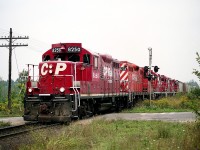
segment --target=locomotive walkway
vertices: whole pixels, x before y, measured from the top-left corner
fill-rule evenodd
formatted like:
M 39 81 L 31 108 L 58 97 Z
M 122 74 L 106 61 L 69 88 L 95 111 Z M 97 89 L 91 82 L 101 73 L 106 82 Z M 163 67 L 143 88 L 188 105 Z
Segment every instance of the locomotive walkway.
M 144 120 L 148 121 L 153 120 L 165 121 L 174 122 L 188 122 L 195 121 L 196 117 L 196 116 L 194 113 L 190 112 L 173 112 L 169 113 L 114 113 L 102 115 L 95 117 L 94 117 L 84 120 L 79 121 L 85 124 L 86 122 L 86 124 L 90 122 L 94 119 L 98 119 L 115 120 L 119 119 L 126 120 Z M 10 117 L 6 118 L 0 118 L 0 121 L 7 122 L 11 122 L 11 125 L 16 125 L 25 124 L 25 122 L 22 117 Z

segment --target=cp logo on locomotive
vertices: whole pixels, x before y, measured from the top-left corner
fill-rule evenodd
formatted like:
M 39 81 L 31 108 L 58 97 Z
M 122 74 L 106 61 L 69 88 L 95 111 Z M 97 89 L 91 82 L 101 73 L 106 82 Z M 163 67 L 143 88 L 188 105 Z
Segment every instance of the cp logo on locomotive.
M 48 72 L 51 73 L 53 72 L 52 64 L 44 63 L 41 67 L 41 75 L 46 75 Z M 67 67 L 68 66 L 64 63 L 57 63 L 55 71 L 55 75 L 59 75 L 59 72 L 64 71 Z

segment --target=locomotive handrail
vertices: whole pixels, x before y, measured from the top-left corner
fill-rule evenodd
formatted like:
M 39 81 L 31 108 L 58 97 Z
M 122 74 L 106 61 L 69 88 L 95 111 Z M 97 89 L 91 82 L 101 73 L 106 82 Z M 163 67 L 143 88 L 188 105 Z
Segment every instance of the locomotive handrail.
M 34 73 L 34 67 L 39 65 L 29 64 L 27 64 L 28 68 L 28 76 L 30 76 L 30 71 L 29 66 L 32 66 L 33 70 L 33 77 L 32 75 L 33 78 L 33 82 L 34 80 L 34 76 L 35 78 Z
M 33 82 L 37 82 L 39 80 L 40 76 L 30 76 L 31 75 L 27 76 L 30 77 L 30 81 Z M 37 77 L 37 80 L 33 80 L 36 78 L 34 77 Z
M 72 77 L 73 85 L 72 87 L 75 94 L 75 108 L 71 111 L 77 111 L 78 107 L 80 107 L 80 94 L 78 90 L 78 87 L 75 87 L 76 78 L 76 63 L 74 63 L 75 65 L 74 66 L 74 70 L 75 72 L 74 73 L 75 75 L 52 75 L 55 76 L 71 76 Z M 78 98 L 78 102 L 77 100 Z
M 75 87 L 76 92 L 77 90 L 78 96 L 78 102 L 79 102 L 78 106 L 80 107 L 80 94 L 77 88 Z M 75 74 L 75 79 L 74 79 L 76 82 L 76 63 L 77 65 L 76 61 L 74 66 Z M 77 111 L 77 106 L 76 109 Z M 73 86 L 74 88 L 74 85 Z

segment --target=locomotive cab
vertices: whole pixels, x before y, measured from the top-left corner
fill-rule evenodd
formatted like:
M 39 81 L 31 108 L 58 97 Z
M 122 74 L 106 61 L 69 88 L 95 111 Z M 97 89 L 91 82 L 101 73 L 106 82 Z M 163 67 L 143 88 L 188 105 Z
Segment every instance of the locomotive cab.
M 64 122 L 69 121 L 72 117 L 76 117 L 78 112 L 78 108 L 80 105 L 80 82 L 82 79 L 87 80 L 91 80 L 92 76 L 89 70 L 91 69 L 90 62 L 90 53 L 82 48 L 81 43 L 69 43 L 63 44 L 53 44 L 51 49 L 44 53 L 42 57 L 42 61 L 39 65 L 39 77 L 37 82 L 33 82 L 34 76 L 29 75 L 26 87 L 27 88 L 24 103 L 25 110 L 24 111 L 24 120 L 31 121 L 36 120 L 42 122 Z M 36 83 L 37 87 L 33 89 L 33 83 Z M 82 77 L 86 72 L 87 74 L 87 78 Z

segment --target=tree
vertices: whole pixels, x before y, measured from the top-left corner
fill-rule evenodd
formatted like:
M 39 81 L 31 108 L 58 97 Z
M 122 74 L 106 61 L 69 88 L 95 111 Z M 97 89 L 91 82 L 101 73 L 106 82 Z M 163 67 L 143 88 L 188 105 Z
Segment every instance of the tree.
M 0 102 L 5 102 L 7 98 L 7 91 L 8 85 L 7 81 L 4 81 L 0 76 Z
M 0 78 L 0 103 L 2 101 L 3 93 L 3 88 L 2 81 L 3 81 L 1 77 Z
M 23 71 L 19 73 L 19 77 L 17 79 L 12 85 L 13 85 L 13 89 L 11 95 L 12 101 L 12 105 L 13 109 L 12 112 L 9 113 L 13 113 L 17 114 L 22 112 L 23 105 L 23 101 L 25 92 L 25 85 L 28 74 L 28 71 L 24 70 Z
M 197 115 L 200 121 L 200 116 L 199 107 L 197 104 L 196 107 L 193 108 L 194 111 Z M 193 72 L 199 79 L 200 81 L 200 71 L 199 71 L 196 69 L 195 68 Z M 200 56 L 198 52 L 196 52 L 197 57 L 196 60 L 198 63 L 200 67 Z M 195 94 L 192 95 L 197 95 L 199 100 L 200 90 L 198 89 L 193 90 L 195 91 Z
M 15 81 L 18 83 L 17 86 L 19 90 L 19 95 L 20 97 L 18 98 L 23 99 L 25 92 L 25 84 L 27 80 L 28 75 L 28 71 L 24 70 L 23 71 L 19 73 L 19 78 Z
M 199 88 L 199 86 L 197 82 L 193 80 L 189 80 L 191 81 L 187 82 L 188 85 L 193 88 Z
M 200 71 L 199 71 L 196 69 L 195 68 L 193 72 L 199 79 L 200 81 Z M 200 67 L 200 56 L 198 52 L 196 52 L 197 57 L 196 60 L 198 63 Z

